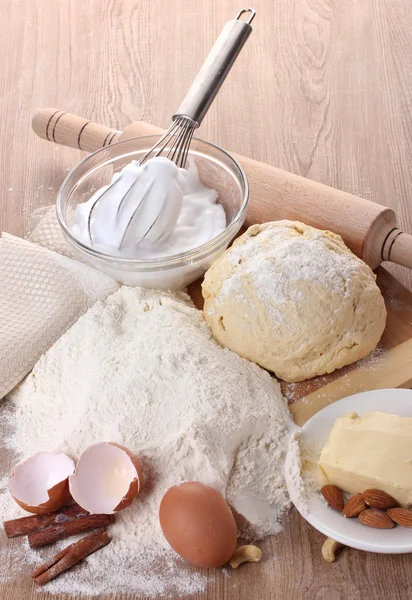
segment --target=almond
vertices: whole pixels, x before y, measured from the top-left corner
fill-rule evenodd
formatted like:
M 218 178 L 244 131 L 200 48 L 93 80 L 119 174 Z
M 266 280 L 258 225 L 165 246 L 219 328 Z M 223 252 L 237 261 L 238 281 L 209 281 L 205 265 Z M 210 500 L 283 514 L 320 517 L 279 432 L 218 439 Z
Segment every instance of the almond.
M 405 527 L 412 528 L 412 511 L 406 508 L 402 508 L 396 507 L 398 508 L 392 508 L 388 510 L 388 514 L 391 519 L 396 523 L 400 525 Z
M 322 495 L 330 507 L 335 509 L 342 512 L 344 505 L 344 501 L 342 493 L 336 486 L 332 485 L 326 485 L 321 488 Z
M 359 514 L 359 520 L 364 524 L 368 526 L 380 529 L 390 529 L 395 527 L 395 524 L 386 512 L 382 512 L 378 510 L 372 509 L 366 509 Z
M 367 506 L 363 497 L 363 494 L 356 494 L 349 499 L 345 505 L 343 511 L 343 516 L 349 518 L 355 517 L 359 515 L 363 511 L 367 508 Z
M 363 492 L 364 499 L 366 503 L 369 507 L 381 510 L 385 510 L 399 506 L 399 503 L 392 497 L 386 493 L 380 490 L 376 489 L 368 489 Z

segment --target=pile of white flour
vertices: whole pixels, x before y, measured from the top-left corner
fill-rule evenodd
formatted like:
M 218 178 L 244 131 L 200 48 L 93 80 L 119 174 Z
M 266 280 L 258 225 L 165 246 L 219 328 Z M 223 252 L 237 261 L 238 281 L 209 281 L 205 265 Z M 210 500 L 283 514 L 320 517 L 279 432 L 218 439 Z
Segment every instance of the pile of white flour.
M 40 359 L 32 373 L 9 397 L 0 410 L 8 432 L 4 443 L 15 455 L 14 464 L 41 450 L 63 451 L 76 459 L 91 443 L 113 441 L 126 445 L 142 460 L 145 474 L 144 488 L 130 508 L 120 513 L 111 527 L 112 543 L 48 585 L 48 591 L 96 594 L 121 591 L 156 596 L 166 593 L 174 595 L 193 593 L 205 588 L 206 576 L 190 569 L 167 546 L 158 523 L 158 509 L 162 496 L 171 485 L 187 480 L 198 480 L 216 487 L 225 495 L 233 508 L 249 521 L 244 532 L 251 538 L 259 538 L 280 531 L 279 517 L 289 504 L 284 477 L 284 459 L 293 425 L 277 382 L 259 367 L 222 348 L 213 340 L 200 311 L 195 309 L 185 294 L 171 294 L 123 287 L 106 300 L 95 305 Z M 8 494 L 4 476 L 0 498 L 0 518 L 5 519 L 23 515 Z M 68 540 L 41 552 L 28 552 L 27 541 L 21 541 L 24 556 L 37 565 L 67 544 Z M 10 578 L 13 574 L 7 561 L 0 559 L 0 577 Z M 25 564 L 24 574 L 30 573 L 30 566 Z

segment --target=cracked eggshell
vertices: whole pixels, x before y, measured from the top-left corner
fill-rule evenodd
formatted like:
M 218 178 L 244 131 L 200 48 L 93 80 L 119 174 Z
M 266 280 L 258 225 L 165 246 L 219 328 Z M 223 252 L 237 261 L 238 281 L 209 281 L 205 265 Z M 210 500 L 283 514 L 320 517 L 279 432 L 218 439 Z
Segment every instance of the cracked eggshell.
M 13 498 L 19 506 L 28 512 L 42 515 L 54 512 L 70 501 L 70 494 L 68 484 L 68 479 L 75 469 L 74 461 L 64 453 L 39 452 L 16 467 L 8 481 L 8 488 Z
M 93 514 L 113 514 L 129 506 L 140 490 L 142 485 L 142 471 L 140 463 L 130 450 L 116 443 L 110 442 L 102 442 L 89 447 L 82 453 L 77 464 L 75 472 L 69 479 L 69 486 L 72 497 L 81 507 Z

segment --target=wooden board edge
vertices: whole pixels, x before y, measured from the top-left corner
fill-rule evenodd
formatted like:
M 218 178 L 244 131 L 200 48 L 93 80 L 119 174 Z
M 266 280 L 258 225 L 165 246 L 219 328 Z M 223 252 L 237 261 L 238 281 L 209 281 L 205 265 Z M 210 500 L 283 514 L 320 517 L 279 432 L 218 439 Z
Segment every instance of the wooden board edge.
M 289 408 L 296 424 L 301 426 L 323 408 L 342 398 L 361 392 L 377 389 L 394 388 L 407 388 L 412 387 L 412 338 L 386 352 L 378 369 L 374 370 L 360 367 L 347 373 L 341 377 L 290 405 Z

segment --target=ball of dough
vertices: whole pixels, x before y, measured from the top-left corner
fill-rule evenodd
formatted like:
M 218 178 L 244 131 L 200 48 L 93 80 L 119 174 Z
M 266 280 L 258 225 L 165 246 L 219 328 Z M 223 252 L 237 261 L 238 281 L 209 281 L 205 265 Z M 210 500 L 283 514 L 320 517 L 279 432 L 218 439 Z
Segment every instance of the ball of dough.
M 385 328 L 386 314 L 385 304 L 373 273 L 367 265 L 347 248 L 340 236 L 299 223 L 284 220 L 250 227 L 207 271 L 202 288 L 205 301 L 204 313 L 215 338 L 224 346 L 270 370 L 285 381 L 296 382 L 327 373 L 365 357 L 377 344 Z

